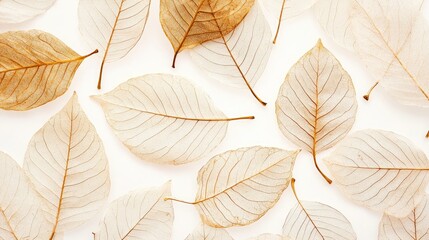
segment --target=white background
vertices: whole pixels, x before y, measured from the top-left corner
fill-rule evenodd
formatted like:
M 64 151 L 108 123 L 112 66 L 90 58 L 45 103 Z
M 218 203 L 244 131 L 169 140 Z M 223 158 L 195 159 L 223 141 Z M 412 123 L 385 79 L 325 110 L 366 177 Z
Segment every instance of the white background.
M 110 163 L 112 186 L 109 201 L 114 199 L 134 189 L 158 186 L 172 178 L 174 197 L 192 201 L 196 190 L 196 178 L 198 170 L 214 155 L 235 148 L 257 145 L 278 147 L 288 149 L 297 149 L 279 132 L 274 111 L 278 90 L 291 66 L 321 38 L 327 48 L 335 54 L 352 77 L 357 91 L 359 106 L 357 119 L 353 131 L 369 128 L 390 130 L 405 136 L 429 153 L 428 142 L 424 137 L 429 127 L 429 109 L 402 106 L 380 88 L 375 91 L 370 102 L 365 102 L 362 97 L 374 81 L 354 55 L 341 49 L 323 35 L 313 18 L 310 11 L 299 17 L 283 23 L 282 31 L 277 43 L 274 47 L 267 69 L 255 88 L 260 97 L 269 103 L 267 107 L 262 107 L 246 89 L 239 89 L 223 85 L 205 75 L 191 60 L 187 50 L 179 55 L 175 70 L 170 67 L 173 55 L 173 49 L 163 33 L 158 19 L 159 7 L 159 0 L 153 0 L 146 29 L 141 40 L 135 48 L 122 60 L 105 66 L 103 90 L 97 91 L 96 86 L 101 58 L 101 54 L 86 59 L 78 71 L 68 92 L 55 101 L 28 112 L 10 112 L 0 110 L 0 151 L 6 152 L 21 164 L 31 136 L 52 116 L 64 106 L 75 90 L 78 94 L 80 103 L 97 130 L 104 143 Z M 128 151 L 116 138 L 107 124 L 101 109 L 89 96 L 107 92 L 132 77 L 159 72 L 182 75 L 201 87 L 211 96 L 217 106 L 229 116 L 255 115 L 256 119 L 252 121 L 232 122 L 224 142 L 209 156 L 196 163 L 177 167 L 161 166 L 139 159 Z M 369 211 L 350 202 L 334 186 L 329 186 L 314 168 L 310 153 L 302 153 L 297 160 L 294 176 L 297 180 L 297 190 L 302 200 L 318 201 L 332 206 L 340 211 L 350 220 L 356 231 L 359 239 L 367 240 L 376 239 L 381 214 Z M 21 24 L 0 25 L 0 32 L 15 30 L 40 29 L 52 33 L 82 55 L 92 52 L 79 33 L 77 12 L 78 0 L 58 0 L 48 12 L 34 19 Z M 263 233 L 281 233 L 282 226 L 288 212 L 296 203 L 291 191 L 287 189 L 278 204 L 261 219 L 250 226 L 230 229 L 231 235 L 237 239 L 245 239 Z M 199 217 L 194 207 L 175 203 L 175 220 L 172 239 L 177 240 L 185 238 L 199 222 Z M 93 238 L 91 232 L 96 231 L 105 209 L 84 226 L 65 234 L 65 240 L 89 240 Z M 270 13 L 269 20 L 274 29 L 276 13 Z M 318 155 L 321 160 L 328 152 Z M 322 168 L 327 170 L 321 162 Z

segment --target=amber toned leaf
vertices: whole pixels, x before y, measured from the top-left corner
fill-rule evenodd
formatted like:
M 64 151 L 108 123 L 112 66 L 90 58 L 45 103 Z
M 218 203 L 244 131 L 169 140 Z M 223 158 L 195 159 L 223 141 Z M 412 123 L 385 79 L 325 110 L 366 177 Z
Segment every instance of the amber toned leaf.
M 145 189 L 132 192 L 112 202 L 104 219 L 99 226 L 100 230 L 94 233 L 95 240 L 122 240 L 126 239 L 143 240 L 170 240 L 174 216 L 173 207 L 171 201 L 164 201 L 164 198 L 171 195 L 171 183 L 169 182 L 158 188 Z
M 35 17 L 36 16 L 43 13 L 51 7 L 56 0 L 0 0 L 0 22 L 7 23 L 17 23 L 25 21 Z
M 94 216 L 105 202 L 110 190 L 110 183 L 108 163 L 101 140 L 98 136 L 94 127 L 89 121 L 80 107 L 75 94 L 66 106 L 46 123 L 33 137 L 30 142 L 27 150 L 23 167 L 25 172 L 30 178 L 39 193 L 46 202 L 45 210 L 48 220 L 54 226 L 49 229 L 52 239 L 58 234 L 76 227 L 82 224 Z
M 421 201 L 425 195 L 425 189 L 429 182 L 429 161 L 424 152 L 417 148 L 408 140 L 400 136 L 393 133 L 379 130 L 365 130 L 354 133 L 339 144 L 331 155 L 325 159 L 330 171 L 334 177 L 336 183 L 342 192 L 348 197 L 357 203 L 377 211 L 381 211 L 396 217 L 406 217 Z
M 166 0 L 161 0 L 160 5 L 160 18 L 161 24 L 166 35 L 170 41 L 174 49 L 175 53 L 173 63 L 174 68 L 177 55 L 181 50 L 194 47 L 204 42 L 216 39 L 226 35 L 234 29 L 235 29 L 248 13 L 254 4 L 254 0 Z
M 292 152 L 274 148 L 258 147 L 250 147 L 226 152 L 214 157 L 199 171 L 198 178 L 198 184 L 199 186 L 195 201 L 191 203 L 179 200 L 177 201 L 194 205 L 199 213 L 202 220 L 207 225 L 218 228 L 247 225 L 256 221 L 260 218 L 270 209 L 276 204 L 284 190 L 288 187 L 291 177 L 294 164 L 299 151 Z
M 50 226 L 45 217 L 43 212 L 42 201 L 32 185 L 18 164 L 6 154 L 0 152 L 0 239 L 5 240 L 30 239 L 48 239 L 50 235 L 49 228 Z
M 213 150 L 224 138 L 230 121 L 245 119 L 251 119 L 255 117 L 228 118 L 212 104 L 211 99 L 201 90 L 183 78 L 176 76 L 164 74 L 152 74 L 128 80 L 119 86 L 111 92 L 94 98 L 102 105 L 108 122 L 119 139 L 134 153 L 145 160 L 163 164 L 182 164 L 198 160 Z
M 320 170 L 317 164 L 316 157 L 316 153 L 326 150 L 330 148 L 343 139 L 353 126 L 355 120 L 357 109 L 356 93 L 349 74 L 344 70 L 339 62 L 320 42 L 317 45 L 303 56 L 292 68 L 286 77 L 285 81 L 280 90 L 276 105 L 276 110 L 277 118 L 280 129 L 285 136 L 300 147 L 312 153 L 315 164 L 324 177 L 330 182 L 330 181 Z
M 54 100 L 66 92 L 72 80 L 75 73 L 79 66 L 85 58 L 97 52 L 97 51 L 85 56 L 79 55 L 54 36 L 48 33 L 36 30 L 29 31 L 7 32 L 0 35 L 0 108 L 8 110 L 13 110 L 22 111 L 32 109 Z
M 82 34 L 92 47 L 99 49 L 103 54 L 103 58 L 100 70 L 98 89 L 101 89 L 101 84 L 104 65 L 106 63 L 115 61 L 120 59 L 127 55 L 130 50 L 135 46 L 143 34 L 148 16 L 151 0 L 79 0 L 79 28 Z
M 231 32 L 227 35 L 215 40 L 206 42 L 194 48 L 191 52 L 194 62 L 209 73 L 213 77 L 228 84 L 243 87 L 247 87 L 256 99 L 264 105 L 267 105 L 257 95 L 254 91 L 253 88 L 265 70 L 272 48 L 270 27 L 265 18 L 259 4 L 256 4 L 242 22 Z
M 188 236 L 185 240 L 233 240 L 233 239 L 226 230 L 219 228 L 213 228 L 209 226 L 202 224 L 201 224 L 189 235 Z

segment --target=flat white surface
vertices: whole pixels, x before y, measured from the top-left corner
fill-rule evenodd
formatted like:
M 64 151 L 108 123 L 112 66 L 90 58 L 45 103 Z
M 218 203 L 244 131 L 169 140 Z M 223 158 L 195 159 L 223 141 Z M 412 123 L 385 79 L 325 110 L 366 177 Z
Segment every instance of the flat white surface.
M 75 90 L 78 94 L 80 103 L 97 130 L 104 143 L 110 163 L 112 186 L 109 202 L 134 189 L 161 185 L 169 179 L 173 180 L 173 197 L 192 201 L 196 190 L 196 178 L 198 170 L 214 155 L 235 148 L 257 145 L 278 147 L 288 149 L 297 149 L 279 132 L 274 111 L 278 90 L 291 66 L 321 38 L 327 48 L 334 53 L 352 77 L 357 91 L 359 106 L 357 121 L 352 131 L 369 128 L 389 130 L 405 136 L 429 153 L 428 142 L 424 137 L 429 127 L 429 109 L 410 107 L 400 105 L 382 89 L 376 89 L 369 103 L 361 98 L 371 85 L 373 81 L 359 60 L 352 54 L 340 48 L 322 34 L 310 12 L 289 21 L 283 22 L 282 31 L 276 44 L 266 70 L 255 89 L 262 99 L 268 102 L 268 107 L 262 107 L 245 88 L 241 89 L 226 86 L 210 78 L 191 61 L 188 50 L 180 53 L 175 69 L 170 68 L 173 55 L 172 47 L 163 33 L 158 17 L 159 9 L 159 0 L 153 0 L 146 29 L 140 42 L 123 60 L 105 65 L 103 90 L 98 91 L 96 87 L 102 54 L 86 59 L 78 71 L 68 92 L 55 101 L 28 112 L 9 112 L 0 110 L 0 150 L 10 154 L 17 162 L 22 163 L 28 142 L 33 134 L 53 115 L 65 105 Z M 161 166 L 139 159 L 128 151 L 116 138 L 107 124 L 101 109 L 89 96 L 104 93 L 132 77 L 159 72 L 182 75 L 201 87 L 211 96 L 217 106 L 229 116 L 256 115 L 255 121 L 231 122 L 226 139 L 212 154 L 199 162 L 177 167 Z M 359 239 L 366 240 L 377 239 L 378 225 L 382 214 L 369 211 L 350 202 L 334 186 L 329 186 L 315 169 L 309 153 L 302 153 L 299 157 L 293 174 L 297 181 L 297 190 L 301 199 L 321 202 L 330 205 L 343 213 L 352 222 Z M 79 33 L 77 13 L 78 0 L 58 0 L 48 12 L 34 19 L 21 24 L 0 25 L 0 32 L 16 30 L 40 29 L 52 33 L 82 55 L 92 52 Z M 229 229 L 231 235 L 237 239 L 245 239 L 263 233 L 281 233 L 282 226 L 288 212 L 296 203 L 290 187 L 285 192 L 278 204 L 257 222 L 249 226 Z M 193 206 L 175 203 L 175 220 L 172 240 L 180 240 L 185 238 L 199 222 L 199 217 Z M 103 216 L 105 209 L 98 215 L 84 226 L 65 234 L 65 240 L 93 240 L 92 232 L 96 230 L 99 221 Z M 269 17 L 273 30 L 275 26 L 277 14 L 272 13 Z M 324 152 L 318 156 L 321 161 L 328 152 Z

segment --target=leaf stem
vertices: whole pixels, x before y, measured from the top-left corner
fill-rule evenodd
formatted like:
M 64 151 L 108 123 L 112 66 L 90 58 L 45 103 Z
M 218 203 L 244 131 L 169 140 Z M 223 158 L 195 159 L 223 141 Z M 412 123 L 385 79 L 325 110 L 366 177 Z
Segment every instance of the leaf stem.
M 182 200 L 176 199 L 171 197 L 167 197 L 163 199 L 165 200 L 163 201 L 173 201 L 185 204 L 191 205 L 195 205 L 197 203 L 195 202 L 190 202 Z
M 320 169 L 318 165 L 315 151 L 313 151 L 312 156 L 313 156 L 313 160 L 316 167 L 319 172 L 323 177 L 329 184 L 332 184 L 332 180 L 324 174 L 322 170 Z
M 283 0 L 283 1 L 280 14 L 278 23 L 276 32 L 275 36 L 273 40 L 273 44 L 277 44 L 276 43 L 280 30 L 282 21 L 286 0 Z
M 377 81 L 369 90 L 367 94 L 362 97 L 367 101 L 369 101 L 371 93 L 372 93 L 375 88 L 379 85 L 380 81 Z
M 426 138 L 429 138 L 429 130 L 426 135 Z

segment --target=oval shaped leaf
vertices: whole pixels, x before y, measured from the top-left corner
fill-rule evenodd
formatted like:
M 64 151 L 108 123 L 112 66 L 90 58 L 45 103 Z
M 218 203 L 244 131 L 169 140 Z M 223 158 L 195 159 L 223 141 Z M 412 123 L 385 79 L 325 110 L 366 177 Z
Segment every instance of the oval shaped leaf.
M 287 236 L 295 240 L 304 240 L 313 239 L 317 240 L 321 239 L 328 240 L 356 240 L 357 237 L 350 222 L 346 218 L 345 216 L 335 209 L 327 205 L 316 202 L 301 201 L 299 205 L 298 203 L 289 213 L 283 227 L 283 235 Z
M 355 133 L 344 140 L 325 161 L 327 164 L 338 186 L 344 194 L 357 203 L 377 211 L 382 211 L 390 215 L 397 217 L 405 217 L 410 213 L 423 198 L 427 184 L 429 183 L 429 161 L 425 154 L 406 139 L 393 133 L 377 130 L 363 130 Z
M 171 183 L 169 182 L 159 188 L 145 189 L 132 192 L 112 202 L 104 219 L 100 224 L 100 230 L 94 233 L 95 240 L 121 240 L 125 239 L 158 240 L 170 240 L 174 216 L 173 207 L 171 201 L 164 200 L 167 196 L 171 196 Z
M 167 0 L 161 0 L 160 5 L 160 18 L 161 24 L 166 35 L 170 41 L 175 51 L 175 56 L 172 64 L 174 68 L 176 56 L 181 50 L 194 47 L 204 42 L 222 37 L 236 28 L 248 13 L 254 4 L 255 0 L 223 0 L 219 1 L 207 0 L 191 0 L 187 1 Z
M 154 74 L 132 79 L 120 85 L 109 94 L 94 97 L 104 109 L 108 122 L 118 137 L 133 153 L 146 160 L 164 164 L 182 164 L 198 160 L 213 150 L 224 139 L 229 121 L 236 120 L 244 118 L 229 119 L 219 110 L 214 107 L 209 97 L 202 91 L 183 78 L 164 74 Z M 246 117 L 244 119 L 251 119 L 254 117 Z
M 429 240 L 429 200 L 427 195 L 420 203 L 407 217 L 403 218 L 398 218 L 392 217 L 388 215 L 384 215 L 381 221 L 379 228 L 379 240 L 389 240 L 393 239 L 408 240 Z
M 9 0 L 0 0 L 0 22 L 7 23 L 17 23 L 25 21 L 30 19 L 38 15 L 43 13 L 51 7 L 56 0 L 29 0 L 25 1 Z
M 78 104 L 77 96 L 75 94 L 66 106 L 57 114 L 53 117 L 34 135 L 29 144 L 26 154 L 23 168 L 34 184 L 40 195 L 45 199 L 47 204 L 45 210 L 49 221 L 53 224 L 53 228 L 49 229 L 52 239 L 55 235 L 79 226 L 94 216 L 105 202 L 110 190 L 110 182 L 108 164 L 102 143 L 95 130 Z
M 231 32 L 227 35 L 215 40 L 206 42 L 196 47 L 191 51 L 193 59 L 198 65 L 209 73 L 213 77 L 225 83 L 243 87 L 247 86 L 255 97 L 259 99 L 254 92 L 252 88 L 260 78 L 266 67 L 272 49 L 271 38 L 271 30 L 258 4 L 255 5 L 243 21 Z
M 213 227 L 227 227 L 250 224 L 256 221 L 275 205 L 283 192 L 288 186 L 291 179 L 292 171 L 295 161 L 299 151 L 292 152 L 274 148 L 254 147 L 225 152 L 214 157 L 199 171 L 198 178 L 198 190 L 194 204 L 198 211 L 204 223 Z
M 283 236 L 275 234 L 262 234 L 255 238 L 251 238 L 247 240 L 291 240 L 290 238 Z
M 66 92 L 70 84 L 77 69 L 84 59 L 92 54 L 85 56 L 79 55 L 54 36 L 48 33 L 36 30 L 29 31 L 7 32 L 0 35 L 0 108 L 8 110 L 13 110 L 22 111 L 32 109 L 54 100 Z
M 98 87 L 100 90 L 104 64 L 118 60 L 126 56 L 131 49 L 137 44 L 143 33 L 147 21 L 151 0 L 79 0 L 79 28 L 82 34 L 92 47 L 99 49 L 103 54 L 103 58 L 101 66 Z
M 233 240 L 233 239 L 226 230 L 219 228 L 213 228 L 209 226 L 202 224 L 201 224 L 189 235 L 188 236 L 185 240 L 221 240 L 219 239 L 226 240 Z
M 49 239 L 50 235 L 49 229 L 50 227 L 44 215 L 43 208 L 43 203 L 28 178 L 17 163 L 7 155 L 1 152 L 0 153 L 0 238 L 5 240 L 20 239 Z

